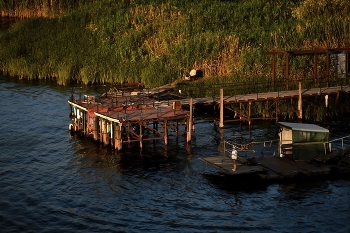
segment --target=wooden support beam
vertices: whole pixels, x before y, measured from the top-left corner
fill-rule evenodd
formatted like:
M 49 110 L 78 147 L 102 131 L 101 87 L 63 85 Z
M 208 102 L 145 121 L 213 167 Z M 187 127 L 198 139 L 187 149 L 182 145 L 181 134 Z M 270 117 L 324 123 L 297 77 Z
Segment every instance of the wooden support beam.
M 325 115 L 327 122 L 328 120 L 329 111 L 328 104 L 328 95 L 325 95 L 325 103 L 326 111 Z
M 94 141 L 97 141 L 98 140 L 99 126 L 99 117 L 97 116 L 95 116 L 94 120 L 93 133 L 93 137 Z
M 107 120 L 103 120 L 103 141 L 104 145 L 108 145 L 109 144 L 108 141 L 108 137 L 107 124 Z
M 117 123 L 114 128 L 115 128 L 115 148 L 118 152 L 119 151 L 122 149 L 122 144 L 121 129 L 121 125 Z
M 168 133 L 167 122 L 168 124 L 166 117 L 164 120 L 164 144 L 167 145 L 168 143 Z
M 286 61 L 285 68 L 285 78 L 286 86 L 286 90 L 289 90 L 289 55 L 288 53 L 284 56 L 286 56 L 286 60 L 285 63 Z
M 224 100 L 223 95 L 224 97 L 224 91 L 222 87 L 220 90 L 220 118 L 219 127 L 222 128 L 224 127 L 224 115 L 223 117 L 224 113 Z
M 191 136 L 193 121 L 192 123 L 193 117 L 193 100 L 191 97 L 190 102 L 190 114 L 188 119 L 187 130 L 187 142 L 188 144 L 191 140 Z
M 143 124 L 141 119 L 139 122 L 139 132 L 140 130 L 139 134 L 140 148 L 142 148 L 143 144 L 142 140 L 143 138 Z
M 100 122 L 99 123 L 99 138 L 101 144 L 103 141 L 103 119 L 101 118 L 99 118 Z
M 249 127 L 251 124 L 251 106 L 252 102 L 250 101 L 249 100 L 248 107 L 248 121 Z
M 303 116 L 302 111 L 302 87 L 300 80 L 299 82 L 299 88 L 298 103 L 298 119 L 301 120 L 302 120 Z
M 318 77 L 318 71 L 317 69 L 318 57 L 316 52 L 314 55 L 313 73 L 314 83 L 316 83 L 317 75 Z

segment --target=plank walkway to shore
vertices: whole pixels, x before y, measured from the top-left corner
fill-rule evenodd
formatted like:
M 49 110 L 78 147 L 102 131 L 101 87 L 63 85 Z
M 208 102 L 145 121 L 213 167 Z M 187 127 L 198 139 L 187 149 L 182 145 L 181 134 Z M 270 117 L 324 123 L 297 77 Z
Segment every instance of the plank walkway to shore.
M 236 103 L 243 102 L 257 101 L 274 100 L 280 98 L 298 98 L 299 90 L 290 90 L 288 91 L 273 92 L 261 93 L 255 93 L 242 95 L 230 96 L 224 96 L 224 104 Z M 325 95 L 336 94 L 341 91 L 344 92 L 350 92 L 350 86 L 337 86 L 333 87 L 316 88 L 306 89 L 302 89 L 302 97 L 310 96 Z M 216 103 L 220 103 L 220 97 L 209 97 L 205 98 L 193 98 L 193 104 L 211 105 L 215 102 Z M 189 103 L 189 99 L 181 99 L 181 103 L 185 105 Z

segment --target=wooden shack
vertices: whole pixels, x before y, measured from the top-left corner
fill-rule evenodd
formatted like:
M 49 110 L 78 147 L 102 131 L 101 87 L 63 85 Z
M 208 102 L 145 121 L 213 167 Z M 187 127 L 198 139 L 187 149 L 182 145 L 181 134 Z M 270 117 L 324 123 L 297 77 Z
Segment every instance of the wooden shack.
M 319 126 L 315 124 L 296 123 L 284 122 L 279 122 L 279 153 L 280 157 L 290 157 L 293 161 L 302 160 L 307 161 L 319 156 L 326 155 L 329 151 L 329 130 L 325 128 Z

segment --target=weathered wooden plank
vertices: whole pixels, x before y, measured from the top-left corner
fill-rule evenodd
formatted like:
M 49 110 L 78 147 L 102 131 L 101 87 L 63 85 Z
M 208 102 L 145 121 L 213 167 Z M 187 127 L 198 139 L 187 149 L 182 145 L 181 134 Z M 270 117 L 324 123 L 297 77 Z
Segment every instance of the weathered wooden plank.
M 232 159 L 226 156 L 217 156 L 213 157 L 199 158 L 203 161 L 207 163 L 213 167 L 218 169 L 224 173 L 230 175 L 234 175 L 251 174 L 259 172 L 264 172 L 267 170 L 260 166 L 254 166 L 246 165 L 243 160 L 238 160 L 237 163 L 237 167 L 236 172 L 232 170 L 233 166 L 233 162 Z
M 331 167 L 324 165 L 316 165 L 309 162 L 303 161 L 294 161 L 290 159 L 286 158 L 274 157 L 266 157 L 257 159 L 258 165 L 253 166 L 247 164 L 247 160 L 239 160 L 237 163 L 237 170 L 232 172 L 233 165 L 232 161 L 229 157 L 225 156 L 215 156 L 211 157 L 202 158 L 200 159 L 213 167 L 228 175 L 235 175 L 252 174 L 257 173 L 263 178 L 272 180 L 275 179 L 279 179 L 294 178 L 300 176 L 300 175 L 308 177 L 320 175 L 325 175 L 330 173 Z

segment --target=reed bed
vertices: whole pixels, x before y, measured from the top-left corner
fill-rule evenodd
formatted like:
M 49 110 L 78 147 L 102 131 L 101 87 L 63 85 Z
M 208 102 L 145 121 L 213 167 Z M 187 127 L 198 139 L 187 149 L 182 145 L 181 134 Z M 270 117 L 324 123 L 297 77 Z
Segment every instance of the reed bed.
M 25 1 L 4 1 L 0 5 L 1 15 L 28 18 L 13 25 L 9 30 L 0 33 L 0 69 L 5 73 L 27 79 L 54 79 L 63 86 L 71 81 L 83 84 L 106 83 L 143 82 L 147 88 L 175 82 L 191 96 L 216 96 L 219 92 L 213 88 L 202 89 L 206 86 L 223 86 L 229 83 L 243 83 L 251 88 L 231 91 L 238 92 L 268 90 L 272 86 L 259 84 L 270 80 L 271 72 L 269 65 L 272 59 L 265 53 L 275 48 L 284 50 L 297 49 L 308 49 L 318 46 L 327 48 L 348 46 L 350 31 L 349 3 L 345 1 L 328 0 L 329 8 L 321 8 L 324 1 L 310 0 L 290 1 L 286 0 L 274 1 L 253 0 L 243 1 L 215 1 L 207 0 L 190 2 L 182 0 L 168 1 L 154 0 L 114 1 L 110 0 L 88 1 L 41 0 Z M 312 58 L 296 58 L 291 62 L 290 73 L 291 81 L 308 77 L 311 71 Z M 203 70 L 204 79 L 184 84 L 181 80 L 192 69 Z M 283 80 L 284 74 L 280 70 L 276 79 Z M 279 65 L 283 65 L 283 59 L 279 59 Z M 334 14 L 338 9 L 342 14 Z M 322 57 L 318 63 L 322 66 Z M 323 9 L 323 14 L 318 13 Z

